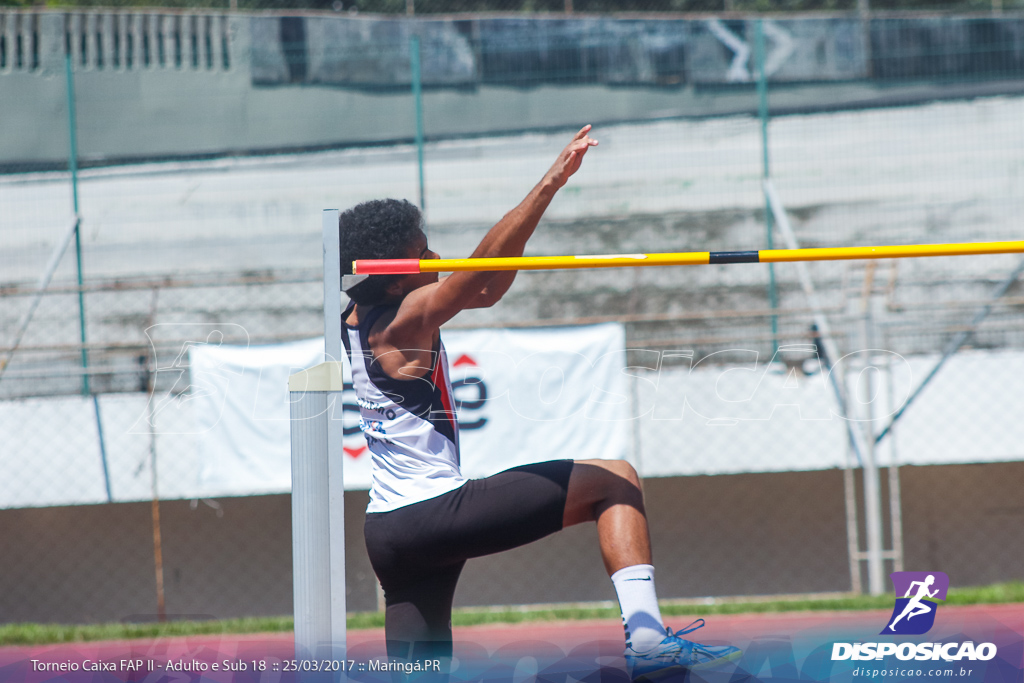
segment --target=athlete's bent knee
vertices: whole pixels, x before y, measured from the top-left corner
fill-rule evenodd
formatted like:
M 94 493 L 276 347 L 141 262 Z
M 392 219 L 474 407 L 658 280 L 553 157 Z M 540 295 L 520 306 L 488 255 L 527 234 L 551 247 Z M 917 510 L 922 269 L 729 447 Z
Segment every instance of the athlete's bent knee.
M 638 489 L 642 488 L 638 473 L 632 465 L 626 461 L 622 460 L 610 460 L 602 462 L 602 466 L 617 478 L 617 483 L 622 484 L 627 483 Z

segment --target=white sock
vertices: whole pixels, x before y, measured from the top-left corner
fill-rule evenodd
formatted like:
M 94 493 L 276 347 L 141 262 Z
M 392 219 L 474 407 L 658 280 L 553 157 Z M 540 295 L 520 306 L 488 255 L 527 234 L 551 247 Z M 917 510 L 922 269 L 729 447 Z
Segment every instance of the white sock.
M 646 651 L 661 643 L 667 634 L 658 605 L 653 576 L 654 566 L 645 564 L 624 568 L 612 574 L 611 578 L 617 594 L 624 624 L 627 646 L 638 652 Z

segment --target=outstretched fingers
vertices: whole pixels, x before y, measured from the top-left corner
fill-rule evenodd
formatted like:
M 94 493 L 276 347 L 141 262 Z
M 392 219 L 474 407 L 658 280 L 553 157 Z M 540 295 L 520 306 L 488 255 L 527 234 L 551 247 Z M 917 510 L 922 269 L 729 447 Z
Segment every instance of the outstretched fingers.
M 559 156 L 552 170 L 552 178 L 556 183 L 556 187 L 561 187 L 581 166 L 583 157 L 589 148 L 598 144 L 597 140 L 591 138 L 588 134 L 592 127 L 589 123 L 579 131 Z
M 573 140 L 579 140 L 585 137 L 589 132 L 592 128 L 592 124 L 587 124 L 574 136 Z M 593 143 L 596 144 L 596 141 Z
M 590 137 L 589 133 L 592 128 L 592 124 L 586 124 L 574 137 L 572 143 L 570 143 L 569 147 L 579 149 L 581 156 L 589 147 L 598 145 L 598 141 Z

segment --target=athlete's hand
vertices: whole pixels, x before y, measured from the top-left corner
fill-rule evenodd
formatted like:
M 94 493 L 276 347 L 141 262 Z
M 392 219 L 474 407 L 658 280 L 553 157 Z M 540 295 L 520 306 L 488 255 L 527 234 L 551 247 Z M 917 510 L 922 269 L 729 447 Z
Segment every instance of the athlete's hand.
M 597 140 L 591 138 L 588 134 L 592 127 L 589 123 L 581 129 L 559 155 L 545 177 L 545 181 L 550 184 L 556 189 L 560 189 L 580 167 L 584 156 L 589 148 L 598 144 Z

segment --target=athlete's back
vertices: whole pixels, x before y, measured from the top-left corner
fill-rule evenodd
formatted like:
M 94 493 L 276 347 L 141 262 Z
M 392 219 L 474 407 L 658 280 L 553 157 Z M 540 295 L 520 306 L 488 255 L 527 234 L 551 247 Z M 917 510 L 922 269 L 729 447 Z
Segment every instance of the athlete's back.
M 369 331 L 381 317 L 394 312 L 383 306 L 374 307 L 356 326 L 346 322 L 355 307 L 353 303 L 343 314 L 343 339 L 351 364 L 353 382 L 360 412 L 360 426 L 373 458 L 372 484 L 367 512 L 383 512 L 434 497 L 459 487 L 465 482 L 460 466 L 458 424 L 455 413 L 445 351 L 441 342 L 433 351 L 433 369 L 422 377 L 395 378 L 388 375 L 374 357 L 368 343 Z

